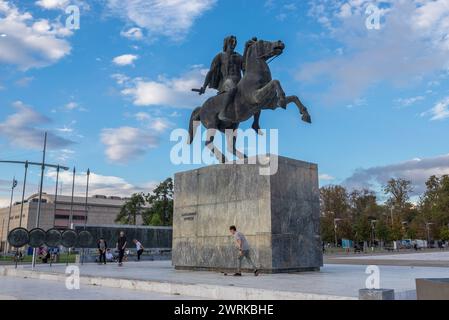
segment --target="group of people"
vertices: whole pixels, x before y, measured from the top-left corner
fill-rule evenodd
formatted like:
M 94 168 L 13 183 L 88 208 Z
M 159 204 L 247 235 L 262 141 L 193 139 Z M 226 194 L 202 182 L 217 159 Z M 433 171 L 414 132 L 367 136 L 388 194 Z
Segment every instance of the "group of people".
M 109 262 L 115 261 L 116 259 L 112 253 L 106 242 L 104 238 L 100 238 L 97 244 L 99 255 L 98 262 L 101 264 L 105 264 Z M 117 261 L 119 266 L 123 266 L 123 262 L 127 257 L 126 252 L 128 243 L 124 232 L 121 231 L 118 238 L 116 245 L 116 249 L 118 253 Z M 145 248 L 143 246 L 137 239 L 133 239 L 133 242 L 136 248 L 137 256 L 137 261 L 140 261 Z
M 259 271 L 255 264 L 252 260 L 250 254 L 250 247 L 246 238 L 243 233 L 239 232 L 235 226 L 231 226 L 229 229 L 231 234 L 234 238 L 237 248 L 239 252 L 238 257 L 238 264 L 237 271 L 233 276 L 242 276 L 242 263 L 245 258 L 253 269 L 255 277 L 259 275 Z M 115 261 L 110 249 L 107 244 L 104 238 L 100 238 L 97 245 L 99 254 L 98 262 L 101 264 L 105 264 L 109 261 Z M 121 231 L 116 243 L 116 249 L 118 252 L 118 265 L 122 267 L 125 257 L 125 253 L 127 249 L 128 241 L 123 231 Z M 133 239 L 137 254 L 137 261 L 141 261 L 141 256 L 145 249 L 141 243 L 137 239 Z

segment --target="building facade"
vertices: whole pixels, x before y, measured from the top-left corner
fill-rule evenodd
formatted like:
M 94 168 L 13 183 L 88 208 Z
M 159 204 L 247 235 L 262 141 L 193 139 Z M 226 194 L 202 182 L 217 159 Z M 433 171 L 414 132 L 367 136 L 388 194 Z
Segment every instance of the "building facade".
M 71 196 L 58 196 L 55 203 L 55 195 L 43 194 L 42 198 L 40 215 L 38 227 L 47 230 L 53 228 L 57 228 L 63 230 L 79 225 L 83 225 L 86 223 L 92 225 L 110 225 L 115 224 L 115 220 L 121 208 L 127 199 L 118 197 L 110 197 L 98 195 L 89 198 L 86 205 L 86 197 L 74 197 L 72 206 Z M 9 207 L 0 209 L 0 246 L 2 251 L 6 244 L 8 225 L 8 217 L 9 219 L 9 231 L 20 226 L 29 230 L 36 228 L 36 221 L 39 198 L 37 193 L 27 199 L 23 202 L 15 202 L 11 209 L 11 215 Z M 70 216 L 72 216 L 72 227 L 70 224 Z M 141 218 L 139 222 L 139 217 L 137 223 L 142 224 Z M 22 211 L 22 220 L 19 219 Z

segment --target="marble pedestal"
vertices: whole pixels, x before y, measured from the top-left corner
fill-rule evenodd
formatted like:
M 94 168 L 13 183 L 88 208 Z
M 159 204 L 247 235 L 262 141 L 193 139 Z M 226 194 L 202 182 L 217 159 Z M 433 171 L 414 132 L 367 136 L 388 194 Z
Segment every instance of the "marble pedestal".
M 238 253 L 228 227 L 234 224 L 247 238 L 251 247 L 251 256 L 263 273 L 295 272 L 319 270 L 323 263 L 320 233 L 320 221 L 318 171 L 317 165 L 287 158 L 270 156 L 272 163 L 278 163 L 273 175 L 264 175 L 262 165 L 256 164 L 227 164 L 215 165 L 191 171 L 175 174 L 175 189 L 172 262 L 176 269 L 229 271 L 236 269 Z M 250 268 L 244 264 L 244 268 Z

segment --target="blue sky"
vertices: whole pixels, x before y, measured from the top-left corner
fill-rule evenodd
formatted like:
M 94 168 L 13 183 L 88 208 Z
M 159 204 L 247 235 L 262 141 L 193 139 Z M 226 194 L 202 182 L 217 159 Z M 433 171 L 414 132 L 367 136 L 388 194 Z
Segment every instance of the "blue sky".
M 287 94 L 297 94 L 308 107 L 314 122 L 312 126 L 301 122 L 296 108 L 264 112 L 261 121 L 265 129 L 279 129 L 279 155 L 319 163 L 321 184 L 342 183 L 350 187 L 371 187 L 376 189 L 390 177 L 401 177 L 413 180 L 417 194 L 422 191 L 426 178 L 432 174 L 449 174 L 449 143 L 447 136 L 449 125 L 449 2 L 445 0 L 370 1 L 358 0 L 283 1 L 231 0 L 68 0 L 12 1 L 0 0 L 0 159 L 40 161 L 44 130 L 49 132 L 49 162 L 78 167 L 77 193 L 83 192 L 87 167 L 93 172 L 91 193 L 113 195 L 128 195 L 133 192 L 149 191 L 153 185 L 178 171 L 191 169 L 197 166 L 176 166 L 170 163 L 170 151 L 174 144 L 169 139 L 172 129 L 187 128 L 191 111 L 205 100 L 191 92 L 189 88 L 200 87 L 212 59 L 221 50 L 224 37 L 233 34 L 239 38 L 238 52 L 242 52 L 244 43 L 253 36 L 267 40 L 283 40 L 286 45 L 285 53 L 271 64 L 274 78 L 279 78 Z M 15 174 L 21 186 L 23 167 L 10 165 L 0 165 L 0 207 L 8 204 L 10 181 Z M 66 7 L 76 5 L 80 10 L 80 28 L 74 31 L 66 27 Z M 380 29 L 368 29 L 366 8 L 373 4 L 379 9 Z M 38 169 L 34 168 L 30 174 L 29 193 L 37 191 Z M 54 188 L 55 172 L 47 171 L 44 188 L 50 193 Z M 61 176 L 63 193 L 70 192 L 70 173 Z M 250 121 L 241 127 L 248 129 Z

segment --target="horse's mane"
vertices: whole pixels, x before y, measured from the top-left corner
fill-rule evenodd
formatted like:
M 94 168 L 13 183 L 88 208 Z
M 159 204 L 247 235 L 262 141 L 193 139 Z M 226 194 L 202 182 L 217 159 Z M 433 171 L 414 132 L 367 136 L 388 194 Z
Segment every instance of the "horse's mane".
M 255 37 L 250 40 L 246 42 L 243 57 L 243 72 L 247 71 L 246 70 L 246 66 L 248 57 L 248 52 L 250 47 L 257 42 L 257 38 Z

